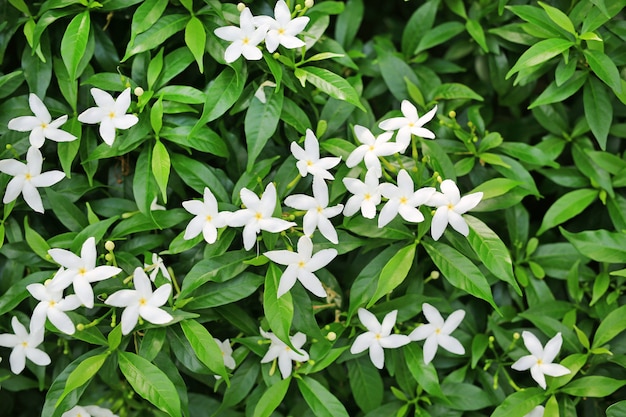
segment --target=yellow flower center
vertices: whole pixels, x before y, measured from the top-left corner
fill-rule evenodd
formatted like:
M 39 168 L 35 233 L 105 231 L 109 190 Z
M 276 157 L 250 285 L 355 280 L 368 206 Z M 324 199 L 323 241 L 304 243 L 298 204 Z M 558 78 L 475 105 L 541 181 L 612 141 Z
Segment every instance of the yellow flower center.
M 307 166 L 312 166 L 313 164 L 314 163 L 310 160 L 307 160 L 306 162 Z
M 408 200 L 407 199 L 405 196 L 402 196 L 400 199 L 400 204 L 406 204 Z
M 371 195 L 368 193 L 367 192 L 364 196 L 364 200 L 369 200 L 371 199 Z
M 542 359 L 538 359 L 537 361 L 537 365 L 542 365 L 543 362 Z
M 85 268 L 81 268 L 78 270 L 78 274 L 80 275 L 84 275 L 87 271 Z
M 439 328 L 438 327 L 435 331 L 435 333 L 439 335 L 441 333 L 441 329 Z
M 414 127 L 414 123 L 413 122 L 409 122 L 408 126 L 410 127 Z
M 46 129 L 48 126 L 48 124 L 44 122 L 41 123 L 41 128 Z
M 452 203 L 448 203 L 447 206 L 449 210 L 453 210 L 454 209 L 454 205 Z
M 374 145 L 369 145 L 369 151 L 374 151 L 375 149 Z
M 112 119 L 116 117 L 116 115 L 114 111 L 110 111 L 108 115 L 109 118 Z
M 322 213 L 323 209 L 323 208 L 322 206 L 318 206 L 317 208 L 317 212 L 320 213 Z
M 306 265 L 304 261 L 300 260 L 298 263 L 298 267 L 301 268 L 302 268 Z
M 139 299 L 139 305 L 141 306 L 145 306 L 147 304 L 147 300 L 143 297 Z
M 258 212 L 255 213 L 255 217 L 257 220 L 261 220 L 263 217 L 262 213 Z
M 288 351 L 292 350 L 291 349 L 289 346 L 285 346 L 285 350 Z
M 246 45 L 249 43 L 249 39 L 248 37 L 244 37 L 244 39 L 242 41 L 243 44 Z
M 20 344 L 25 348 L 29 347 L 28 346 L 28 342 L 26 341 L 24 341 Z
M 206 221 L 209 222 L 213 221 L 212 220 L 212 216 L 211 215 L 207 215 L 206 217 Z
M 54 300 L 50 300 L 52 301 L 49 301 L 49 307 L 51 308 L 55 307 L 56 303 Z
M 32 178 L 31 174 L 30 173 L 26 173 L 25 175 L 25 179 L 26 181 L 30 181 Z
M 278 28 L 278 33 L 279 35 L 283 35 L 285 33 L 285 29 L 284 28 L 280 28 L 279 30 Z
M 375 335 L 375 339 L 377 340 L 380 340 L 382 337 L 380 333 L 378 333 Z

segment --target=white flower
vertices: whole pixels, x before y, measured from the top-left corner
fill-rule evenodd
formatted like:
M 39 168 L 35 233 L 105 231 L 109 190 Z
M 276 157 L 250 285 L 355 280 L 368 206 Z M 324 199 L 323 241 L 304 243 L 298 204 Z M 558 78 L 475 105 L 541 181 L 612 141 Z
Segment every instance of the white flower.
M 311 236 L 317 227 L 323 236 L 333 243 L 338 244 L 337 232 L 329 219 L 341 213 L 344 205 L 340 204 L 332 207 L 328 207 L 329 200 L 327 184 L 323 181 L 314 181 L 312 186 L 313 192 L 313 197 L 302 194 L 289 196 L 284 201 L 285 205 L 298 210 L 307 210 L 303 218 L 303 230 L 305 235 Z
M 93 405 L 87 406 L 78 406 L 78 405 L 62 414 L 61 417 L 119 417 L 112 412 L 108 409 Z
M 167 209 L 163 206 L 158 204 L 157 201 L 158 201 L 156 196 L 154 198 L 151 203 L 150 207 L 150 211 L 154 211 L 165 210 Z
M 543 417 L 544 415 L 545 408 L 543 406 L 539 405 L 540 406 L 537 406 L 527 414 L 523 417 Z
M 90 92 L 97 106 L 87 109 L 78 116 L 78 120 L 83 123 L 93 124 L 100 123 L 99 131 L 102 138 L 109 146 L 112 146 L 115 139 L 116 129 L 127 129 L 135 125 L 138 121 L 138 117 L 130 114 L 126 114 L 131 102 L 130 91 L 130 87 L 126 89 L 115 99 L 108 93 L 97 88 L 91 88 Z
M 303 16 L 291 19 L 291 13 L 285 1 L 279 0 L 275 6 L 274 13 L 275 19 L 268 16 L 260 16 L 254 17 L 254 21 L 257 26 L 265 25 L 268 29 L 265 39 L 266 48 L 271 53 L 275 51 L 280 44 L 286 48 L 291 49 L 300 48 L 306 44 L 295 36 L 302 32 L 310 20 L 309 17 Z
M 433 132 L 422 126 L 431 120 L 437 112 L 437 106 L 436 106 L 420 118 L 419 116 L 416 107 L 407 100 L 403 100 L 401 104 L 401 110 L 404 117 L 395 117 L 382 121 L 378 127 L 386 131 L 393 131 L 398 130 L 396 141 L 402 148 L 403 153 L 410 144 L 411 135 L 415 135 L 423 138 L 434 139 L 435 137 Z
M 520 358 L 512 365 L 512 369 L 519 371 L 530 369 L 532 378 L 545 390 L 546 386 L 545 374 L 556 378 L 570 373 L 571 371 L 563 365 L 551 363 L 559 353 L 562 343 L 562 337 L 560 332 L 547 342 L 544 349 L 537 337 L 532 333 L 528 331 L 523 331 L 522 335 L 524 343 L 530 354 Z
M 26 203 L 35 211 L 40 213 L 44 212 L 42 201 L 37 188 L 42 187 L 47 187 L 55 184 L 62 180 L 65 176 L 63 172 L 56 170 L 41 173 L 43 158 L 41 153 L 38 148 L 32 146 L 27 150 L 26 164 L 13 159 L 3 160 L 0 161 L 0 171 L 14 177 L 7 185 L 3 200 L 4 205 L 16 200 L 20 193 L 22 194 Z
M 414 189 L 414 184 L 409 174 L 403 169 L 399 171 L 397 178 L 397 186 L 390 183 L 384 183 L 380 185 L 381 194 L 389 200 L 381 210 L 378 221 L 378 227 L 380 228 L 388 224 L 399 213 L 404 220 L 415 223 L 422 222 L 424 217 L 417 207 L 422 204 L 426 203 L 436 190 L 432 187 L 422 188 L 416 191 Z
M 385 132 L 376 137 L 372 133 L 368 128 L 356 124 L 354 131 L 357 138 L 362 144 L 355 149 L 347 158 L 346 163 L 347 167 L 353 167 L 363 160 L 368 170 L 374 172 L 379 179 L 382 175 L 382 169 L 379 157 L 391 155 L 401 151 L 401 147 L 396 143 L 389 142 L 393 135 L 393 132 Z
M 30 359 L 35 364 L 41 366 L 45 366 L 51 363 L 50 357 L 43 351 L 37 348 L 44 340 L 44 328 L 34 328 L 31 322 L 29 335 L 25 327 L 18 320 L 14 315 L 11 322 L 14 334 L 0 334 L 0 346 L 13 348 L 9 358 L 11 370 L 14 374 L 20 374 L 25 367 L 25 362 L 26 358 Z
M 46 138 L 58 142 L 67 142 L 75 140 L 77 137 L 58 128 L 67 121 L 68 116 L 64 115 L 53 121 L 48 110 L 42 101 L 36 95 L 31 93 L 29 96 L 29 105 L 31 110 L 35 116 L 21 116 L 10 120 L 8 123 L 8 129 L 24 132 L 30 131 L 29 140 L 31 145 L 37 148 L 42 147 Z
M 296 223 L 272 217 L 276 204 L 276 190 L 273 183 L 269 183 L 266 187 L 264 192 L 261 198 L 245 187 L 241 189 L 240 196 L 245 208 L 234 212 L 227 221 L 229 226 L 234 227 L 244 226 L 243 233 L 244 249 L 249 250 L 253 247 L 256 240 L 256 235 L 262 230 L 274 233 L 278 233 L 296 225 Z
M 31 319 L 31 328 L 44 328 L 47 317 L 53 325 L 63 332 L 70 335 L 75 333 L 75 327 L 69 316 L 64 312 L 74 310 L 81 305 L 80 299 L 75 295 L 68 295 L 65 299 L 61 290 L 54 290 L 50 288 L 49 281 L 45 284 L 35 283 L 27 286 L 26 288 L 34 298 L 40 301 L 34 309 Z
M 218 212 L 218 205 L 215 197 L 208 187 L 204 188 L 204 202 L 194 200 L 184 201 L 182 204 L 187 211 L 196 216 L 190 222 L 185 230 L 184 239 L 187 240 L 191 239 L 202 233 L 204 238 L 207 243 L 211 244 L 215 242 L 217 238 L 217 229 L 227 225 L 227 221 L 231 213 L 229 212 Z
M 283 265 L 287 265 L 287 268 L 281 277 L 276 297 L 280 297 L 291 289 L 298 279 L 304 287 L 318 297 L 326 297 L 327 295 L 320 281 L 314 273 L 316 271 L 328 265 L 337 255 L 337 250 L 332 248 L 321 250 L 314 255 L 312 254 L 313 246 L 311 239 L 307 236 L 301 236 L 298 241 L 298 251 L 278 250 L 265 252 L 264 255 L 274 262 Z
M 381 325 L 374 314 L 360 307 L 357 313 L 362 324 L 366 327 L 368 331 L 359 335 L 355 340 L 350 349 L 351 354 L 357 354 L 369 348 L 369 355 L 372 362 L 376 368 L 381 369 L 384 367 L 384 348 L 397 348 L 407 344 L 411 341 L 406 335 L 392 334 L 391 333 L 396 321 L 398 310 L 394 310 L 388 313 L 384 318 Z
M 381 196 L 380 187 L 378 181 L 378 176 L 375 172 L 370 170 L 366 174 L 364 182 L 356 178 L 344 178 L 343 182 L 349 192 L 353 194 L 348 200 L 344 208 L 344 216 L 353 216 L 360 208 L 363 217 L 371 219 L 375 217 L 376 213 L 376 206 L 381 202 Z
M 438 240 L 442 235 L 448 223 L 457 231 L 466 237 L 469 233 L 469 228 L 461 215 L 465 213 L 478 205 L 483 196 L 483 192 L 472 193 L 461 198 L 459 190 L 454 181 L 448 179 L 443 181 L 440 186 L 441 192 L 435 192 L 426 203 L 437 208 L 432 220 L 431 228 L 431 232 L 433 239 Z
M 465 349 L 458 340 L 450 335 L 459 325 L 465 316 L 465 311 L 461 310 L 457 310 L 450 314 L 445 321 L 437 309 L 428 303 L 424 303 L 422 307 L 424 315 L 429 323 L 418 327 L 409 334 L 410 340 L 417 341 L 426 339 L 423 350 L 424 358 L 424 363 L 429 364 L 433 359 L 439 346 L 452 353 L 461 355 L 465 353 Z
M 105 304 L 117 307 L 125 307 L 121 317 L 122 331 L 123 336 L 129 334 L 135 327 L 140 317 L 154 324 L 165 324 L 174 319 L 169 313 L 159 308 L 167 302 L 171 292 L 171 284 L 166 284 L 162 285 L 153 292 L 152 289 L 151 281 L 142 268 L 137 267 L 134 272 L 133 279 L 135 290 L 127 289 L 120 290 L 112 294 L 105 300 Z
M 240 27 L 230 26 L 218 28 L 214 30 L 215 35 L 222 39 L 232 42 L 225 51 L 224 58 L 227 63 L 232 63 L 242 55 L 248 60 L 260 60 L 262 57 L 262 51 L 256 46 L 263 41 L 268 29 L 267 24 L 257 28 L 254 23 L 254 19 L 248 7 L 241 10 L 240 19 Z
M 269 349 L 261 361 L 261 363 L 266 363 L 278 358 L 278 366 L 283 379 L 285 379 L 292 374 L 292 361 L 301 362 L 309 361 L 309 354 L 301 348 L 306 341 L 306 335 L 300 332 L 290 337 L 291 344 L 301 353 L 298 353 L 292 349 L 270 332 L 266 332 L 260 329 L 261 335 L 271 341 Z
M 221 351 L 224 362 L 225 367 L 232 370 L 236 368 L 236 363 L 232 355 L 233 351 L 229 339 L 225 339 L 222 343 L 219 339 L 214 339 L 218 345 Z
M 55 291 L 62 290 L 73 284 L 74 291 L 84 306 L 88 308 L 93 308 L 94 302 L 94 295 L 91 283 L 107 279 L 123 271 L 119 268 L 105 265 L 96 267 L 97 254 L 94 237 L 90 237 L 82 245 L 80 257 L 67 250 L 61 249 L 51 249 L 47 252 L 55 261 L 66 269 L 58 272 L 53 278 L 49 285 L 50 290 Z
M 293 156 L 298 160 L 296 165 L 301 176 L 304 177 L 308 174 L 313 175 L 314 179 L 319 178 L 331 180 L 335 177 L 327 171 L 335 166 L 341 161 L 341 157 L 328 157 L 320 158 L 319 147 L 319 142 L 315 135 L 311 129 L 307 129 L 305 137 L 304 149 L 299 146 L 296 142 L 292 142 L 290 146 Z
M 150 272 L 150 281 L 154 282 L 160 270 L 164 277 L 170 281 L 172 280 L 169 272 L 165 266 L 162 258 L 153 252 L 151 260 L 152 264 L 144 264 L 144 268 L 146 272 Z

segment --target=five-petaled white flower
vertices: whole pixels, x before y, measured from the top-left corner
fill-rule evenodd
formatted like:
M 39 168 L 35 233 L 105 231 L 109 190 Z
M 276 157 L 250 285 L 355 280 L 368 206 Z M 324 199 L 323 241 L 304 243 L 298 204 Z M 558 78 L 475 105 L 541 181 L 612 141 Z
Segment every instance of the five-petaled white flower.
M 328 191 L 328 187 L 322 179 L 321 181 L 314 181 L 312 186 L 313 192 L 313 197 L 307 195 L 301 194 L 289 196 L 284 200 L 285 205 L 298 210 L 307 210 L 303 218 L 303 230 L 305 235 L 310 236 L 314 233 L 315 229 L 319 229 L 320 233 L 331 242 L 337 244 L 338 242 L 337 232 L 329 219 L 341 213 L 344 205 L 340 204 L 332 207 L 328 207 L 329 200 Z
M 349 350 L 353 354 L 357 354 L 369 349 L 369 355 L 372 362 L 376 368 L 381 369 L 384 367 L 384 348 L 397 348 L 408 344 L 410 340 L 407 335 L 391 334 L 396 321 L 398 310 L 394 310 L 386 314 L 381 324 L 377 319 L 375 315 L 363 308 L 359 308 L 358 313 L 359 318 L 362 324 L 366 327 L 368 331 L 358 336 Z
M 457 231 L 466 237 L 469 233 L 469 227 L 461 215 L 477 206 L 483 196 L 483 192 L 472 193 L 461 198 L 459 190 L 454 181 L 447 179 L 442 182 L 440 186 L 441 192 L 435 192 L 426 203 L 431 206 L 437 207 L 431 223 L 431 232 L 433 239 L 438 240 L 442 235 L 448 223 Z
M 154 282 L 160 270 L 165 278 L 171 281 L 171 276 L 169 272 L 165 266 L 162 258 L 157 255 L 156 253 L 152 253 L 151 264 L 144 264 L 144 269 L 146 272 L 150 272 L 150 278 L 152 282 Z
M 46 138 L 58 142 L 67 142 L 75 140 L 77 137 L 58 128 L 67 121 L 68 116 L 64 115 L 53 121 L 48 110 L 39 97 L 31 93 L 29 96 L 29 105 L 31 110 L 35 116 L 22 116 L 11 119 L 8 123 L 8 129 L 24 132 L 30 131 L 29 140 L 31 145 L 37 148 L 42 147 Z
M 40 301 L 34 309 L 31 319 L 31 328 L 44 328 L 47 317 L 54 326 L 64 333 L 71 335 L 75 333 L 75 326 L 65 311 L 73 311 L 81 305 L 80 299 L 75 295 L 69 295 L 63 299 L 62 290 L 51 290 L 49 283 L 52 281 L 48 281 L 44 284 L 36 283 L 28 285 L 26 288 L 34 298 Z
M 56 170 L 49 171 L 44 173 L 41 172 L 43 162 L 43 158 L 41 153 L 37 147 L 31 146 L 27 152 L 25 164 L 14 159 L 0 160 L 0 171 L 14 177 L 7 185 L 3 200 L 4 205 L 13 201 L 22 193 L 24 200 L 35 212 L 43 213 L 44 211 L 42 200 L 37 188 L 42 187 L 47 187 L 55 184 L 62 180 L 65 176 L 63 172 Z
M 135 125 L 139 120 L 137 116 L 130 114 L 126 114 L 131 102 L 130 87 L 126 89 L 115 99 L 108 93 L 97 88 L 91 88 L 90 92 L 97 106 L 87 109 L 77 117 L 80 122 L 91 124 L 100 123 L 99 131 L 102 138 L 109 146 L 112 146 L 115 139 L 116 129 L 127 129 Z
M 93 405 L 85 406 L 78 406 L 78 405 L 62 414 L 61 417 L 119 417 L 108 409 Z
M 523 331 L 522 335 L 524 343 L 530 354 L 522 357 L 513 364 L 512 368 L 518 371 L 530 370 L 532 378 L 545 390 L 546 386 L 545 375 L 556 377 L 565 375 L 571 372 L 568 368 L 562 365 L 552 363 L 559 352 L 562 344 L 562 337 L 560 332 L 547 342 L 545 348 L 534 334 L 528 331 Z
M 135 327 L 140 317 L 154 324 L 165 324 L 173 320 L 172 316 L 160 307 L 166 303 L 171 293 L 171 284 L 165 284 L 159 287 L 153 292 L 151 281 L 142 268 L 138 267 L 134 270 L 133 281 L 135 288 L 134 290 L 128 289 L 119 290 L 111 295 L 105 300 L 105 304 L 117 307 L 125 307 L 121 317 L 122 331 L 123 336 L 129 334 Z
M 409 334 L 409 339 L 413 341 L 417 341 L 426 339 L 423 350 L 424 360 L 425 364 L 429 364 L 433 359 L 438 349 L 439 345 L 448 351 L 460 355 L 465 354 L 465 349 L 458 340 L 450 335 L 460 324 L 465 315 L 465 310 L 457 310 L 450 314 L 445 321 L 437 309 L 428 303 L 424 303 L 422 307 L 424 315 L 429 323 L 418 327 Z
M 402 146 L 401 152 L 404 152 L 410 144 L 412 134 L 423 138 L 434 139 L 435 137 L 433 132 L 422 126 L 431 120 L 437 112 L 437 106 L 436 106 L 420 118 L 419 116 L 416 107 L 407 100 L 403 100 L 401 104 L 401 110 L 404 117 L 395 117 L 382 121 L 378 127 L 386 131 L 398 131 L 395 142 Z
M 290 10 L 284 0 L 279 0 L 275 6 L 274 13 L 275 19 L 268 16 L 257 16 L 253 18 L 256 25 L 261 26 L 265 25 L 268 29 L 265 38 L 265 44 L 268 51 L 272 53 L 281 45 L 288 49 L 293 49 L 301 47 L 305 45 L 303 41 L 295 36 L 303 31 L 311 18 L 303 16 L 292 19 Z
M 9 359 L 11 370 L 14 374 L 20 374 L 25 367 L 25 362 L 26 358 L 30 359 L 35 364 L 41 366 L 45 366 L 51 363 L 50 357 L 43 351 L 37 348 L 44 341 L 44 328 L 35 328 L 31 322 L 29 334 L 24 326 L 18 320 L 14 315 L 11 322 L 14 334 L 0 334 L 0 346 L 7 347 L 12 349 Z
M 368 171 L 373 171 L 379 179 L 382 175 L 382 169 L 379 157 L 392 155 L 400 151 L 401 147 L 397 143 L 389 142 L 393 135 L 393 132 L 385 132 L 375 137 L 369 129 L 359 125 L 355 125 L 354 131 L 357 138 L 362 144 L 355 149 L 348 157 L 345 164 L 350 168 L 356 166 L 360 161 L 364 161 Z
M 292 155 L 298 160 L 296 165 L 301 176 L 304 177 L 308 174 L 313 175 L 314 179 L 319 178 L 331 180 L 335 177 L 327 170 L 336 166 L 340 161 L 341 157 L 328 157 L 320 158 L 319 143 L 315 135 L 311 129 L 307 129 L 305 137 L 304 149 L 299 146 L 295 141 L 290 144 Z
M 215 197 L 208 187 L 204 188 L 204 201 L 191 200 L 182 202 L 183 207 L 190 213 L 195 215 L 186 228 L 184 236 L 185 241 L 191 239 L 202 233 L 204 238 L 207 243 L 211 244 L 215 242 L 217 238 L 217 229 L 227 225 L 227 221 L 231 213 L 226 211 L 222 212 L 218 212 L 218 204 Z
M 344 208 L 344 216 L 353 216 L 360 208 L 363 217 L 373 219 L 376 214 L 376 206 L 381 202 L 381 194 L 378 179 L 379 178 L 375 172 L 370 170 L 366 174 L 364 182 L 357 178 L 344 178 L 343 182 L 349 192 L 353 194 L 348 200 Z
M 306 335 L 300 332 L 296 333 L 294 336 L 290 336 L 291 343 L 300 353 L 297 352 L 283 342 L 271 332 L 266 332 L 261 329 L 260 330 L 261 335 L 271 341 L 269 349 L 265 355 L 261 360 L 261 363 L 266 363 L 278 358 L 278 367 L 281 373 L 283 379 L 285 379 L 291 375 L 292 369 L 292 361 L 301 362 L 309 361 L 309 354 L 301 348 L 306 341 Z
M 432 187 L 426 187 L 415 191 L 413 181 L 407 171 L 403 169 L 399 171 L 397 178 L 397 185 L 389 183 L 384 183 L 380 185 L 380 189 L 381 193 L 388 201 L 381 210 L 378 220 L 378 227 L 380 228 L 388 224 L 398 213 L 406 221 L 417 223 L 423 221 L 424 217 L 417 207 L 422 204 L 426 203 L 436 190 Z
M 232 370 L 236 368 L 236 363 L 232 355 L 233 351 L 229 339 L 225 339 L 223 342 L 218 339 L 214 339 L 221 351 L 225 367 Z
M 314 273 L 316 271 L 328 265 L 337 255 L 337 250 L 332 248 L 321 250 L 312 255 L 313 245 L 311 239 L 307 236 L 301 236 L 298 241 L 297 247 L 299 251 L 278 250 L 265 252 L 264 255 L 274 262 L 283 265 L 287 265 L 287 268 L 281 277 L 276 297 L 280 297 L 291 289 L 298 279 L 304 287 L 318 297 L 326 297 L 327 295 L 321 282 Z
M 256 235 L 262 230 L 274 233 L 278 233 L 296 225 L 296 223 L 272 217 L 276 206 L 276 189 L 273 183 L 269 183 L 266 187 L 261 198 L 251 191 L 244 187 L 240 192 L 240 196 L 245 208 L 234 212 L 227 221 L 228 225 L 232 227 L 237 227 L 244 226 L 243 233 L 244 249 L 249 250 L 253 247 L 256 240 Z
M 74 291 L 84 306 L 88 308 L 93 308 L 94 302 L 94 295 L 91 283 L 107 279 L 123 271 L 119 268 L 105 265 L 96 267 L 97 254 L 94 237 L 89 237 L 82 245 L 80 257 L 70 251 L 62 249 L 51 249 L 47 252 L 55 261 L 66 269 L 58 272 L 53 278 L 49 285 L 49 289 L 53 291 L 63 290 L 73 284 Z
M 224 58 L 227 63 L 232 63 L 242 55 L 248 60 L 260 60 L 262 57 L 262 51 L 256 46 L 264 40 L 268 29 L 268 25 L 263 25 L 257 28 L 249 8 L 245 7 L 241 12 L 240 17 L 240 27 L 230 26 L 218 28 L 214 30 L 215 35 L 222 39 L 232 42 L 225 50 Z

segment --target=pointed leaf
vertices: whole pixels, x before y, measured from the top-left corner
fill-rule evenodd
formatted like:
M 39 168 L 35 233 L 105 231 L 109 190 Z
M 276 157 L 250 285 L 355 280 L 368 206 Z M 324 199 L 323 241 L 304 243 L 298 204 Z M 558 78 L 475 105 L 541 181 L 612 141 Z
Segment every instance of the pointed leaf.
M 565 194 L 552 204 L 544 216 L 541 226 L 537 232 L 537 236 L 554 227 L 563 223 L 581 213 L 598 197 L 599 191 L 595 189 L 582 189 L 575 190 Z
M 316 417 L 347 417 L 349 416 L 345 408 L 339 400 L 321 384 L 315 380 L 307 376 L 301 379 L 297 379 L 297 383 L 301 393 L 305 400 Z
M 379 299 L 393 291 L 398 286 L 402 283 L 408 274 L 412 266 L 416 251 L 416 242 L 399 250 L 385 265 L 381 271 L 376 290 L 374 294 L 367 305 L 368 308 L 375 304 Z
M 90 15 L 88 10 L 86 10 L 73 18 L 66 30 L 61 41 L 61 55 L 71 81 L 77 79 L 80 74 L 76 73 L 81 60 L 86 50 L 89 37 L 90 27 Z
M 282 379 L 271 386 L 266 390 L 258 401 L 254 410 L 253 417 L 270 417 L 274 411 L 282 402 L 288 390 L 291 378 Z

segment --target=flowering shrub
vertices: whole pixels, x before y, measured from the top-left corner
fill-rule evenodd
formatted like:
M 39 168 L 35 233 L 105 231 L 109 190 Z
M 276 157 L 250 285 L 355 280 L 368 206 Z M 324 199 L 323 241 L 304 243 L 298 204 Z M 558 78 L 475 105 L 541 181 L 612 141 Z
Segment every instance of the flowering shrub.
M 623 291 L 626 285 L 626 146 L 625 0 L 577 0 L 570 2 L 429 0 L 401 2 L 261 0 L 238 4 L 209 0 L 11 0 L 0 4 L 0 189 L 4 199 L 0 228 L 0 415 L 23 416 L 330 416 L 626 416 L 626 309 Z

